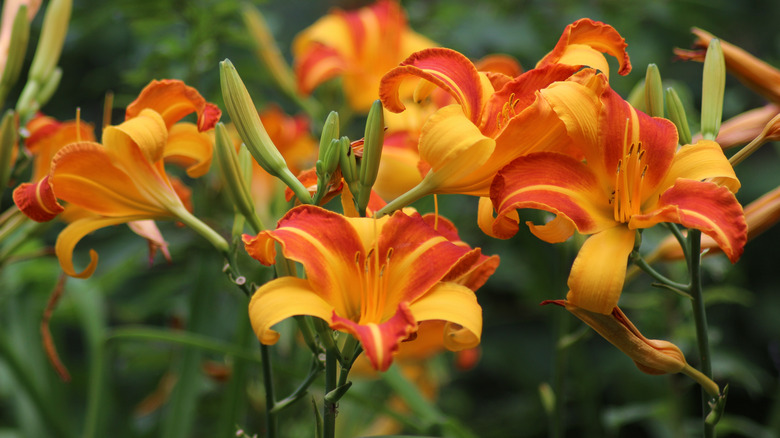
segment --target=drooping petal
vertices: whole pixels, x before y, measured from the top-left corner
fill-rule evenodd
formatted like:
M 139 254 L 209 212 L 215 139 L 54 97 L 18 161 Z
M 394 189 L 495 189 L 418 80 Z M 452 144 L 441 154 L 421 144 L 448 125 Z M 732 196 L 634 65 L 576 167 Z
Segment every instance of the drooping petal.
M 128 227 L 135 233 L 147 240 L 149 247 L 149 263 L 152 264 L 157 251 L 160 250 L 167 261 L 171 263 L 171 256 L 168 247 L 168 242 L 165 241 L 155 221 L 151 220 L 144 220 L 142 221 L 136 221 L 128 222 Z
M 67 275 L 78 278 L 88 278 L 93 274 L 97 266 L 98 260 L 97 252 L 91 249 L 90 252 L 90 262 L 86 268 L 80 272 L 76 272 L 73 263 L 73 251 L 77 243 L 85 236 L 91 232 L 104 227 L 126 223 L 130 221 L 149 219 L 149 216 L 124 216 L 122 217 L 111 217 L 107 218 L 99 217 L 91 217 L 78 220 L 70 224 L 61 231 L 57 239 L 55 246 L 55 252 L 63 270 Z
M 162 116 L 168 129 L 185 116 L 194 112 L 197 114 L 197 125 L 200 132 L 211 129 L 216 125 L 221 115 L 221 110 L 215 105 L 207 102 L 196 89 L 188 86 L 183 82 L 179 80 L 166 79 L 160 81 L 154 80 L 147 85 L 133 102 L 126 108 L 126 120 L 136 117 L 145 109 L 152 109 Z
M 187 123 L 177 123 L 169 131 L 168 140 L 164 150 L 164 158 L 166 162 L 172 162 L 186 168 L 188 176 L 195 178 L 205 175 L 208 171 L 212 162 L 214 145 L 212 139 L 207 133 L 199 132 L 195 125 Z
M 282 277 L 264 284 L 254 294 L 249 304 L 249 315 L 254 332 L 262 344 L 269 345 L 276 343 L 279 337 L 279 333 L 271 329 L 273 325 L 289 317 L 299 315 L 311 315 L 329 322 L 333 307 L 323 300 L 311 287 L 308 281 L 294 277 Z
M 409 308 L 417 321 L 440 320 L 448 322 L 444 335 L 444 344 L 446 348 L 456 351 L 475 347 L 479 344 L 482 330 L 482 310 L 477 301 L 476 296 L 473 291 L 466 287 L 455 283 L 445 282 L 437 285 L 427 294 L 410 304 Z
M 386 371 L 392 363 L 394 353 L 398 351 L 401 342 L 417 330 L 417 324 L 406 303 L 400 303 L 394 315 L 385 321 L 380 323 L 359 324 L 333 313 L 330 325 L 334 329 L 348 332 L 358 339 L 373 367 L 379 371 Z
M 507 239 L 515 235 L 519 229 L 519 216 L 516 210 L 510 211 L 499 219 L 494 216 L 494 207 L 489 197 L 480 197 L 478 207 L 478 227 L 487 235 L 496 238 L 503 239 Z
M 617 305 L 624 283 L 628 258 L 634 247 L 636 231 L 622 225 L 618 225 L 590 236 L 585 242 L 579 252 L 573 264 L 568 281 L 569 292 L 566 299 L 571 303 L 589 311 L 608 315 Z
M 492 92 L 492 87 L 486 77 L 484 81 L 471 61 L 461 54 L 453 50 L 444 48 L 432 48 L 415 53 L 383 77 L 380 86 L 380 97 L 385 108 L 393 112 L 402 112 L 405 107 L 401 100 L 398 90 L 404 80 L 410 77 L 418 77 L 433 83 L 449 93 L 462 108 L 463 112 L 472 123 L 476 125 L 480 122 L 484 96 L 484 89 L 489 88 Z
M 564 216 L 580 233 L 589 234 L 597 232 L 615 225 L 611 207 L 596 177 L 585 163 L 565 155 L 546 152 L 540 152 L 521 157 L 509 164 L 496 175 L 491 187 L 491 199 L 497 212 L 496 222 L 507 220 L 508 214 L 522 208 L 531 208 L 545 210 L 560 216 Z M 556 233 L 541 232 L 538 237 L 555 237 L 554 241 L 564 240 L 560 231 Z M 564 226 L 564 223 L 557 222 L 550 227 Z M 494 228 L 496 234 L 501 234 Z
M 554 49 L 539 61 L 536 66 L 537 68 L 554 63 L 577 65 L 584 65 L 601 70 L 605 75 L 609 76 L 609 67 L 603 53 L 614 56 L 618 61 L 620 67 L 618 73 L 623 76 L 629 73 L 631 69 L 630 59 L 626 51 L 627 43 L 613 27 L 603 23 L 584 18 L 574 22 L 566 27 Z
M 13 199 L 15 204 L 24 214 L 37 222 L 45 222 L 53 219 L 65 209 L 58 202 L 48 175 L 36 183 L 23 183 L 14 190 L 13 195 Z
M 743 209 L 730 190 L 714 183 L 682 179 L 678 179 L 675 184 L 661 195 L 656 209 L 645 214 L 633 216 L 628 224 L 631 229 L 646 228 L 661 222 L 679 223 L 688 228 L 698 229 L 715 240 L 733 264 L 742 254 L 747 238 L 747 229 Z

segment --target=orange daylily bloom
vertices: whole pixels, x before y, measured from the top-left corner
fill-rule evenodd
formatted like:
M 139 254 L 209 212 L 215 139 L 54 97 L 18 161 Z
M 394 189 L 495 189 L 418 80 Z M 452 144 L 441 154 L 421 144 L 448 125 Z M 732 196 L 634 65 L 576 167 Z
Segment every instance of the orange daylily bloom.
M 169 178 L 164 169 L 165 157 L 174 157 L 178 162 L 189 164 L 188 173 L 192 176 L 202 175 L 208 168 L 203 163 L 210 162 L 213 145 L 208 133 L 198 131 L 212 128 L 221 114 L 219 109 L 208 103 L 193 89 L 178 81 L 154 81 L 144 89 L 137 100 L 128 107 L 127 120 L 119 125 L 106 127 L 103 132 L 102 144 L 86 141 L 72 143 L 64 147 L 53 156 L 49 173 L 36 183 L 21 184 L 14 192 L 14 201 L 25 214 L 37 221 L 49 221 L 64 210 L 58 199 L 82 208 L 92 213 L 69 224 L 58 236 L 55 249 L 62 268 L 69 275 L 81 278 L 89 277 L 95 270 L 97 263 L 97 252 L 90 250 L 90 264 L 80 273 L 74 269 L 72 258 L 73 249 L 80 239 L 90 232 L 107 226 L 151 219 L 175 219 L 184 220 L 191 217 L 184 202 L 189 196 L 174 179 Z M 175 124 L 179 119 L 192 112 L 198 113 L 198 127 L 191 124 Z M 146 225 L 139 224 L 137 228 L 147 234 L 151 235 Z
M 677 149 L 677 131 L 669 120 L 651 117 L 633 108 L 608 87 L 590 111 L 564 113 L 572 107 L 568 100 L 550 100 L 553 110 L 562 112 L 570 137 L 584 151 L 585 161 L 559 153 L 541 152 L 521 157 L 499 172 L 491 187 L 491 199 L 498 215 L 494 225 L 494 232 L 506 238 L 517 232 L 516 209 L 529 208 L 547 210 L 557 217 L 546 225 L 527 224 L 532 233 L 543 240 L 553 243 L 564 241 L 576 231 L 589 235 L 574 262 L 568 281 L 570 291 L 566 299 L 574 305 L 592 312 L 607 314 L 617 305 L 626 275 L 626 262 L 635 245 L 636 230 L 649 227 L 661 222 L 679 223 L 688 228 L 698 229 L 715 240 L 733 263 L 741 256 L 746 239 L 746 226 L 742 208 L 733 194 L 740 185 L 720 147 L 713 141 L 703 141 Z M 717 177 L 724 186 L 703 180 Z
M 342 76 L 345 95 L 351 107 L 358 111 L 367 112 L 373 102 L 378 96 L 378 84 L 383 75 L 412 53 L 436 45 L 431 41 L 408 28 L 405 13 L 396 0 L 381 0 L 371 6 L 352 11 L 336 9 L 299 34 L 293 42 L 293 51 L 299 90 L 306 95 L 324 82 L 338 76 Z
M 582 88 L 573 85 L 585 84 L 595 92 L 605 86 L 603 76 L 593 69 L 580 69 L 587 64 L 605 68 L 606 61 L 602 52 L 616 54 L 621 65 L 620 73 L 624 74 L 631 70 L 623 39 L 611 26 L 584 18 L 568 26 L 555 49 L 542 60 L 535 69 L 528 71 L 513 79 L 482 73 L 464 56 L 452 50 L 439 48 L 429 49 L 414 54 L 382 79 L 380 94 L 384 107 L 393 112 L 403 111 L 405 107 L 397 92 L 403 81 L 411 77 L 420 78 L 446 91 L 456 103 L 442 108 L 428 118 L 419 138 L 420 168 L 427 172 L 421 183 L 402 201 L 407 203 L 430 193 L 460 193 L 488 197 L 490 184 L 496 172 L 515 158 L 534 151 L 551 148 L 568 151 L 567 133 L 564 124 L 546 102 L 546 93 L 566 95 L 573 103 L 582 100 Z M 567 44 L 576 44 L 569 57 Z M 575 58 L 578 64 L 565 64 Z
M 291 210 L 280 220 L 276 229 L 262 232 L 256 236 L 243 236 L 247 252 L 266 266 L 275 262 L 275 243 L 279 243 L 286 258 L 302 263 L 308 278 L 282 277 L 265 284 L 256 291 L 249 305 L 250 318 L 256 335 L 263 344 L 274 344 L 280 335 L 270 328 L 278 322 L 294 315 L 312 315 L 327 321 L 332 328 L 352 334 L 360 341 L 373 367 L 381 372 L 389 367 L 400 342 L 415 334 L 419 322 L 431 320 L 448 321 L 443 340 L 445 346 L 454 351 L 478 346 L 482 327 L 481 309 L 472 290 L 456 281 L 484 263 L 479 249 L 465 248 L 455 244 L 429 226 L 419 215 L 408 215 L 403 212 L 381 218 L 350 218 L 310 205 L 302 205 Z
M 31 181 L 38 181 L 49 173 L 51 160 L 61 148 L 70 143 L 81 141 L 95 141 L 94 129 L 91 124 L 78 121 L 61 122 L 51 117 L 39 113 L 27 123 L 26 128 L 29 134 L 25 142 L 25 146 L 34 157 L 33 171 Z

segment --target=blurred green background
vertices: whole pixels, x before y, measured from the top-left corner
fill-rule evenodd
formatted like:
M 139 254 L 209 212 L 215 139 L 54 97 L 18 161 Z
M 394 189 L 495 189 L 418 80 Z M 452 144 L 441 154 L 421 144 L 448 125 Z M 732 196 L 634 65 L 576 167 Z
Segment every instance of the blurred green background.
M 123 227 L 102 230 L 81 242 L 76 255 L 83 261 L 90 247 L 102 255 L 96 275 L 88 280 L 70 279 L 51 323 L 55 342 L 73 380 L 61 383 L 42 352 L 39 328 L 42 313 L 60 272 L 54 256 L 16 261 L 0 272 L 0 340 L 46 400 L 36 404 L 25 391 L 13 362 L 0 360 L 0 438 L 43 436 L 186 437 L 236 436 L 237 427 L 262 437 L 262 387 L 257 364 L 173 342 L 112 336 L 137 325 L 200 334 L 258 357 L 254 338 L 246 335 L 246 299 L 220 272 L 222 260 L 195 234 L 169 223 L 160 225 L 174 256 L 170 265 L 159 257 L 150 267 L 145 243 Z M 576 251 L 573 244 L 549 246 L 523 231 L 507 242 L 486 238 L 476 227 L 476 199 L 442 195 L 440 212 L 457 223 L 464 241 L 503 258 L 498 271 L 477 294 L 484 309 L 483 357 L 473 370 L 456 372 L 448 354 L 430 364 L 441 385 L 437 405 L 480 437 L 546 437 L 556 426 L 568 437 L 683 437 L 700 435 L 700 392 L 686 376 L 648 376 L 638 371 L 631 361 L 562 309 L 538 306 L 539 301 L 564 297 L 568 271 Z M 693 126 L 700 97 L 701 64 L 675 61 L 671 49 L 691 45 L 690 27 L 697 26 L 747 50 L 775 66 L 780 66 L 780 3 L 773 1 L 539 1 L 447 1 L 403 1 L 412 28 L 446 47 L 453 48 L 474 59 L 497 52 L 513 55 L 528 69 L 553 47 L 565 25 L 584 16 L 612 24 L 627 41 L 634 71 L 626 77 L 613 77 L 610 82 L 624 97 L 642 79 L 648 62 L 657 63 L 664 79 L 689 99 Z M 114 120 L 150 79 L 178 78 L 197 88 L 206 98 L 224 108 L 219 91 L 218 61 L 230 57 L 259 107 L 275 101 L 293 114 L 297 107 L 276 90 L 259 62 L 241 19 L 241 2 L 221 0 L 119 0 L 108 2 L 76 0 L 61 63 L 62 85 L 43 111 L 60 119 L 73 119 L 78 106 L 85 121 L 100 121 L 106 90 L 116 93 Z M 733 267 L 722 255 L 705 259 L 705 277 L 715 381 L 729 385 L 729 398 L 718 436 L 780 437 L 780 301 L 777 254 L 780 229 L 775 227 L 747 245 L 743 258 Z M 695 336 L 688 303 L 672 293 L 651 287 L 647 276 L 640 276 L 625 291 L 620 305 L 647 337 L 671 340 L 682 348 L 689 360 L 696 367 Z M 288 0 L 253 3 L 263 12 L 287 59 L 292 38 L 334 6 L 350 8 L 367 4 L 359 1 L 327 2 Z M 738 197 L 745 204 L 780 184 L 778 149 L 770 144 L 736 169 L 743 185 Z M 343 436 L 357 436 L 369 421 L 365 407 L 384 407 L 388 389 L 381 381 L 365 381 L 349 392 L 339 408 Z M 192 183 L 196 214 L 227 236 L 231 209 L 214 190 L 215 175 Z M 274 350 L 281 393 L 292 391 L 309 366 L 290 332 Z M 309 398 L 281 416 L 282 436 L 312 436 L 313 425 Z M 766 102 L 729 76 L 726 90 L 724 119 Z M 560 421 L 548 419 L 543 401 L 548 387 L 558 387 L 564 415 Z M 202 363 L 233 366 L 233 381 L 222 381 L 202 372 Z M 60 225 L 54 225 L 24 249 L 31 253 L 52 245 Z M 244 269 L 259 283 L 272 274 L 246 259 Z M 670 263 L 661 268 L 683 281 L 686 267 Z M 362 137 L 360 119 L 347 128 L 350 138 Z M 160 396 L 147 412 L 138 409 L 151 393 Z M 33 24 L 31 49 L 40 30 L 41 12 Z M 660 232 L 645 234 L 648 247 L 664 235 Z M 417 204 L 422 212 L 433 211 L 431 200 Z M 3 210 L 11 203 L 9 189 L 3 198 Z

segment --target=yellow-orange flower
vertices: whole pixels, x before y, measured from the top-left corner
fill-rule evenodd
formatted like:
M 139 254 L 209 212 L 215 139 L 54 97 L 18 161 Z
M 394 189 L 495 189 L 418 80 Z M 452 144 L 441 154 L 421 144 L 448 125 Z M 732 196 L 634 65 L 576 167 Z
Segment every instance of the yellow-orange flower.
M 299 90 L 306 95 L 324 82 L 338 76 L 342 77 L 344 92 L 351 107 L 358 111 L 367 112 L 374 100 L 378 98 L 379 81 L 384 74 L 413 52 L 435 46 L 433 42 L 409 29 L 404 12 L 396 0 L 381 0 L 371 6 L 352 11 L 336 9 L 299 34 L 292 44 Z
M 443 341 L 447 349 L 458 350 L 475 347 L 479 342 L 482 324 L 481 311 L 473 291 L 457 281 L 486 263 L 479 250 L 457 245 L 431 227 L 417 214 L 410 216 L 400 211 L 382 218 L 349 218 L 309 204 L 292 209 L 280 220 L 276 229 L 253 236 L 243 236 L 248 253 L 267 266 L 275 262 L 275 243 L 280 244 L 285 257 L 303 264 L 307 278 L 282 277 L 265 284 L 256 291 L 250 303 L 249 312 L 253 328 L 263 344 L 274 344 L 280 335 L 270 328 L 279 321 L 295 315 L 312 315 L 327 321 L 332 328 L 350 333 L 360 341 L 373 367 L 378 370 L 386 370 L 390 365 L 400 342 L 412 335 L 421 321 L 436 320 L 448 321 Z
M 564 241 L 576 231 L 589 235 L 574 262 L 568 281 L 568 302 L 592 312 L 608 314 L 617 306 L 626 274 L 626 262 L 635 245 L 636 230 L 664 222 L 678 223 L 701 231 L 715 240 L 733 263 L 741 256 L 746 239 L 746 227 L 742 209 L 733 194 L 740 185 L 720 147 L 713 141 L 703 141 L 677 149 L 677 131 L 669 120 L 651 117 L 633 108 L 612 90 L 607 87 L 596 103 L 572 110 L 573 101 L 563 99 L 549 99 L 551 106 L 561 117 L 572 140 L 584 152 L 584 161 L 560 153 L 538 152 L 517 159 L 498 173 L 491 187 L 491 199 L 498 215 L 494 224 L 494 234 L 507 238 L 517 231 L 516 209 L 529 208 L 545 210 L 557 215 L 553 221 L 541 226 L 528 223 L 531 232 L 541 239 L 552 243 Z M 724 186 L 702 180 L 718 177 Z
M 90 264 L 80 273 L 74 269 L 72 257 L 73 248 L 83 236 L 97 229 L 112 225 L 152 219 L 175 219 L 186 220 L 191 217 L 184 203 L 189 194 L 182 194 L 178 184 L 169 178 L 164 169 L 164 158 L 169 158 L 189 166 L 187 170 L 190 176 L 200 176 L 208 170 L 213 144 L 208 134 L 201 132 L 212 128 L 221 114 L 219 109 L 208 103 L 192 88 L 179 81 L 153 81 L 127 109 L 127 120 L 119 125 L 105 127 L 101 144 L 88 141 L 73 142 L 59 150 L 52 159 L 48 174 L 35 183 L 22 184 L 14 192 L 14 201 L 23 212 L 36 221 L 49 221 L 64 210 L 58 199 L 82 208 L 92 213 L 69 224 L 59 235 L 55 247 L 62 268 L 68 275 L 84 278 L 93 274 L 97 264 L 97 252 L 90 250 Z M 179 119 L 192 112 L 198 114 L 198 124 L 176 124 Z

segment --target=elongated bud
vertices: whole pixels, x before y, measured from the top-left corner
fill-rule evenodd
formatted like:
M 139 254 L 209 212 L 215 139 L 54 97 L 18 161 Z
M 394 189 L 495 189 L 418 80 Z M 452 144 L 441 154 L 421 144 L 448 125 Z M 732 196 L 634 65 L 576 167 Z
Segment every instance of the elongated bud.
M 715 140 L 720 128 L 722 114 L 726 72 L 724 56 L 718 39 L 712 39 L 708 47 L 703 68 L 702 97 L 701 126 L 701 131 L 704 139 Z
M 327 146 L 321 147 L 320 151 L 321 159 L 316 162 L 315 167 L 318 180 L 317 191 L 314 198 L 314 203 L 318 204 L 324 195 L 328 192 L 331 185 L 331 181 L 339 165 L 341 140 L 332 138 Z
M 328 116 L 324 124 L 320 138 L 318 160 L 324 160 L 325 152 L 331 143 L 330 141 L 339 139 L 339 114 L 335 111 L 331 111 Z
M 62 76 L 62 69 L 59 67 L 55 67 L 49 75 L 46 82 L 42 84 L 37 96 L 35 104 L 37 105 L 36 111 L 46 104 L 49 101 L 56 91 L 60 83 Z
M 258 55 L 279 86 L 289 94 L 296 95 L 297 91 L 292 70 L 281 54 L 277 44 L 272 34 L 269 30 L 266 21 L 260 12 L 256 7 L 246 4 L 243 8 L 243 17 L 245 25 L 253 39 L 256 46 Z
M 645 82 L 645 91 L 646 113 L 654 117 L 664 117 L 664 96 L 661 77 L 658 67 L 652 63 L 648 65 Z
M 311 198 L 307 190 L 290 171 L 283 157 L 271 140 L 262 123 L 252 100 L 245 86 L 232 63 L 227 59 L 220 63 L 220 74 L 222 93 L 226 108 L 241 138 L 254 158 L 262 168 L 270 174 L 279 178 L 292 189 L 301 202 L 310 203 Z
M 232 203 L 238 212 L 246 218 L 252 224 L 253 228 L 259 227 L 258 232 L 263 229 L 262 225 L 256 215 L 248 184 L 246 179 L 237 153 L 226 129 L 223 123 L 218 123 L 215 127 L 215 144 L 217 155 L 217 159 L 221 177 L 228 195 Z
M 64 43 L 70 18 L 72 6 L 72 0 L 52 0 L 47 7 L 44 18 L 42 30 L 36 51 L 30 69 L 29 78 L 40 83 L 46 83 L 50 75 L 59 61 L 60 56 Z
M 359 192 L 357 196 L 358 209 L 361 214 L 365 214 L 365 209 L 368 203 L 371 190 L 376 180 L 384 141 L 384 120 L 382 104 L 380 100 L 376 100 L 372 105 L 367 118 L 364 140 L 364 150 L 359 173 Z
M 0 193 L 5 190 L 7 184 L 10 177 L 11 169 L 11 160 L 14 148 L 17 146 L 17 124 L 15 118 L 15 114 L 13 110 L 9 109 L 5 113 L 0 124 Z
M 7 94 L 16 82 L 20 74 L 27 48 L 30 33 L 29 22 L 27 15 L 27 5 L 21 5 L 18 9 L 14 19 L 11 31 L 7 57 L 2 68 L 2 77 L 0 80 L 0 106 L 2 106 Z
M 339 160 L 341 172 L 344 179 L 347 184 L 350 185 L 350 190 L 354 186 L 355 188 L 359 177 L 356 158 L 348 138 L 342 136 L 340 144 L 340 153 Z
M 677 128 L 678 134 L 678 140 L 681 145 L 690 144 L 692 140 L 685 109 L 676 91 L 671 87 L 666 89 L 666 109 L 668 114 L 668 118 L 674 123 Z

